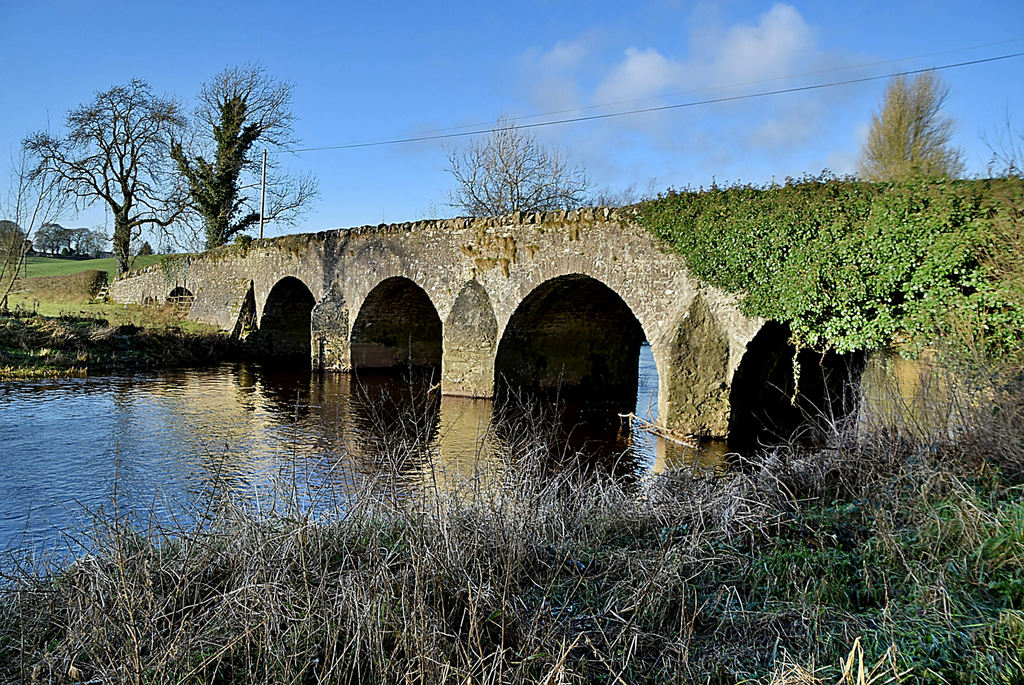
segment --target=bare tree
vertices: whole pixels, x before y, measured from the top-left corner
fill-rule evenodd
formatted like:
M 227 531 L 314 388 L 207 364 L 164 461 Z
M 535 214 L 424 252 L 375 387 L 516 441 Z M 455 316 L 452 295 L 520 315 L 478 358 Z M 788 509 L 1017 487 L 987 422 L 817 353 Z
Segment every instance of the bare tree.
M 509 117 L 502 115 L 486 138 L 472 142 L 464 150 L 448 150 L 449 172 L 455 177 L 456 185 L 449 195 L 449 206 L 474 216 L 497 216 L 517 211 L 532 212 L 575 208 L 582 203 L 591 185 L 582 167 L 571 164 L 564 153 L 539 143 L 534 134 L 517 128 Z
M 172 155 L 179 171 L 188 184 L 191 210 L 200 218 L 206 249 L 222 245 L 235 236 L 251 229 L 259 222 L 260 186 L 262 157 L 253 153 L 257 143 L 266 148 L 283 151 L 297 142 L 293 133 L 294 117 L 290 110 L 293 88 L 291 83 L 272 79 L 258 63 L 225 69 L 202 87 L 196 114 L 197 127 L 190 141 L 174 141 Z M 267 221 L 292 224 L 318 192 L 314 177 L 287 175 L 278 169 L 274 157 L 269 157 L 266 185 L 267 204 L 264 216 Z
M 126 85 L 119 85 L 97 94 L 92 102 L 72 110 L 67 115 L 67 137 L 56 137 L 47 132 L 37 132 L 25 140 L 25 147 L 40 158 L 37 174 L 53 174 L 85 207 L 99 200 L 108 204 L 114 217 L 113 246 L 119 274 L 129 270 L 132 257 L 131 243 L 148 227 L 168 227 L 182 215 L 185 207 L 183 190 L 170 166 L 169 149 L 171 137 L 186 125 L 178 104 L 174 99 L 155 96 L 145 81 L 134 79 Z
M 63 213 L 68 204 L 68 195 L 62 191 L 56 175 L 45 171 L 37 172 L 38 161 L 31 158 L 24 150 L 12 162 L 8 189 L 0 197 L 0 215 L 9 226 L 0 257 L 0 309 L 7 310 L 9 296 L 15 285 L 17 277 L 22 270 L 35 233 L 43 226 L 51 223 Z
M 862 151 L 859 172 L 863 178 L 876 181 L 898 179 L 916 176 L 956 176 L 964 171 L 961 152 L 951 144 L 953 121 L 941 115 L 941 110 L 948 97 L 948 89 L 934 72 L 926 71 L 914 77 L 896 76 L 889 83 L 880 110 L 873 114 L 867 140 Z
M 108 238 L 102 231 L 85 228 L 76 229 L 75 240 L 75 252 L 79 254 L 86 254 L 95 257 L 99 256 L 102 252 Z
M 989 173 L 993 175 L 1020 177 L 1024 172 L 1024 129 L 1015 128 L 1009 111 L 1007 109 L 1002 126 L 995 128 L 992 133 L 981 133 L 981 139 L 989 149 L 992 155 L 989 165 Z
M 642 192 L 638 190 L 636 183 L 614 192 L 609 186 L 594 192 L 585 200 L 586 204 L 597 207 L 601 206 L 618 207 L 623 207 L 640 203 L 655 197 L 656 193 L 655 189 L 656 179 L 651 177 L 648 182 L 646 190 Z

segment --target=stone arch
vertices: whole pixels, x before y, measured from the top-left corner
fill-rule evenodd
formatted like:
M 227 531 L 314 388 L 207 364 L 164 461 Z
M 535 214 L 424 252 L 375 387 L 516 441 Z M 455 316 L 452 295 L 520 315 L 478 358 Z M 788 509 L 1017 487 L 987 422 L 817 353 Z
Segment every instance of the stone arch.
M 421 287 L 407 277 L 395 276 L 381 281 L 367 295 L 352 326 L 350 344 L 352 369 L 391 369 L 407 367 L 440 367 L 442 347 L 442 322 L 431 299 Z
M 183 316 L 188 316 L 195 298 L 194 292 L 183 286 L 177 286 L 170 291 L 165 300 L 166 304 L 173 308 L 176 314 Z
M 258 352 L 263 356 L 296 359 L 304 359 L 308 364 L 311 357 L 311 313 L 315 303 L 315 298 L 310 289 L 303 281 L 293 276 L 286 276 L 278 281 L 268 294 L 259 323 Z
M 864 367 L 864 355 L 859 353 L 842 355 L 831 352 L 821 353 L 805 348 L 798 351 L 792 342 L 789 326 L 769 320 L 749 343 L 733 378 L 730 394 L 729 445 L 735 449 L 751 449 L 760 443 L 789 439 L 798 429 L 813 439 L 834 420 L 845 417 L 856 408 L 858 383 Z
M 194 299 L 194 295 L 192 291 L 183 286 L 177 286 L 171 290 L 166 299 L 169 303 L 176 299 L 183 298 Z
M 759 440 L 771 438 L 786 437 L 795 428 L 799 418 L 799 411 L 793 402 L 795 381 L 793 370 L 795 348 L 790 342 L 790 332 L 788 326 L 770 320 L 761 328 L 748 345 L 733 378 L 730 394 L 729 444 L 736 449 L 746 449 L 756 446 Z
M 498 332 L 498 325 L 490 298 L 485 288 L 475 279 L 464 285 L 457 296 L 443 328 L 442 391 L 446 394 L 479 397 L 489 397 L 493 396 L 494 366 Z
M 636 403 L 639 353 L 645 337 L 644 330 L 633 311 L 615 291 L 600 281 L 581 274 L 570 274 L 553 278 L 540 284 L 524 298 L 510 318 L 499 343 L 495 363 L 495 392 L 500 397 L 508 391 L 522 390 L 580 400 L 589 405 L 601 405 L 617 411 L 632 411 Z

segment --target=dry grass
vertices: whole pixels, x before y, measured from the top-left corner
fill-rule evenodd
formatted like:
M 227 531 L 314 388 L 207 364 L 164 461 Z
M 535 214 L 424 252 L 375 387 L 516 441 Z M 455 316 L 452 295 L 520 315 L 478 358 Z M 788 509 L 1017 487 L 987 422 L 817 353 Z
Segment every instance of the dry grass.
M 1016 390 L 944 368 L 950 377 L 918 387 L 942 389 L 946 425 L 916 425 L 912 414 L 863 415 L 835 429 L 831 445 L 816 451 L 780 446 L 746 461 L 729 476 L 702 478 L 676 471 L 629 486 L 551 466 L 548 437 L 533 424 L 511 434 L 499 480 L 468 477 L 456 489 L 398 491 L 387 468 L 357 496 L 332 509 L 333 492 L 315 489 L 259 507 L 214 497 L 179 526 L 100 515 L 77 560 L 56 568 L 46 560 L 16 554 L 5 564 L 0 620 L 0 682 L 249 683 L 794 683 L 1021 682 L 1024 677 L 1024 506 L 1021 502 L 1021 418 Z M 406 452 L 391 448 L 380 460 L 400 473 Z

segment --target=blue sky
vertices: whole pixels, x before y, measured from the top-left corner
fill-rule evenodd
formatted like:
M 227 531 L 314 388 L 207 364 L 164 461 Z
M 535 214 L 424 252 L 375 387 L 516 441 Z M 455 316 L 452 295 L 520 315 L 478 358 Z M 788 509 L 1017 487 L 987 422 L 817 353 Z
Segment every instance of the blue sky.
M 6 42 L 0 58 L 0 145 L 13 152 L 27 133 L 48 126 L 58 131 L 65 112 L 112 85 L 137 76 L 190 104 L 203 81 L 227 66 L 258 60 L 275 76 L 293 82 L 296 131 L 304 146 L 324 146 L 419 135 L 453 127 L 493 121 L 500 112 L 520 117 L 621 102 L 581 113 L 602 113 L 874 75 L 1024 51 L 1024 7 L 1019 0 L 1000 2 L 689 2 L 677 1 L 573 3 L 543 0 L 514 3 L 367 3 L 69 2 L 0 0 L 0 22 Z M 852 172 L 872 112 L 884 92 L 884 80 L 866 84 L 537 129 L 537 135 L 584 166 L 598 189 L 645 191 L 730 181 L 761 182 L 830 169 L 838 173 Z M 282 166 L 317 175 L 322 193 L 297 227 L 273 227 L 271 233 L 314 230 L 452 214 L 444 202 L 451 183 L 444 150 L 460 141 L 300 153 L 281 159 Z M 946 111 L 956 122 L 954 142 L 963 150 L 969 174 L 983 174 L 990 154 L 979 136 L 1003 123 L 1007 111 L 1024 130 L 1024 57 L 941 72 L 951 91 Z M 105 221 L 101 206 L 64 218 L 64 225 L 99 225 Z M 0 172 L 6 176 L 7 154 L 0 159 Z

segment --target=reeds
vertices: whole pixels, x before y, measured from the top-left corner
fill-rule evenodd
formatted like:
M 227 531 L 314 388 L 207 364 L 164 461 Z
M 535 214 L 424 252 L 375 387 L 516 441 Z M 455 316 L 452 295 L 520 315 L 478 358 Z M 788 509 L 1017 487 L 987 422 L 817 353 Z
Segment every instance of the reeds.
M 1021 682 L 1024 677 L 1024 544 L 1019 403 L 1014 388 L 973 380 L 941 366 L 969 389 L 955 400 L 948 382 L 920 386 L 938 389 L 959 406 L 945 426 L 921 431 L 896 414 L 895 400 L 883 417 L 862 414 L 836 426 L 826 449 L 778 446 L 746 460 L 730 474 L 709 478 L 675 471 L 628 485 L 553 465 L 546 427 L 527 422 L 503 434 L 503 464 L 497 477 L 468 476 L 451 488 L 423 487 L 392 498 L 380 484 L 398 476 L 384 472 L 335 508 L 317 505 L 337 499 L 317 487 L 273 506 L 213 497 L 178 526 L 100 515 L 77 560 L 58 566 L 14 554 L 4 566 L 0 618 L 0 682 L 237 683 L 739 683 Z M 402 465 L 401 455 L 392 454 L 380 463 Z

